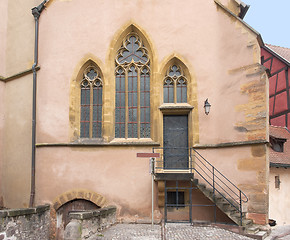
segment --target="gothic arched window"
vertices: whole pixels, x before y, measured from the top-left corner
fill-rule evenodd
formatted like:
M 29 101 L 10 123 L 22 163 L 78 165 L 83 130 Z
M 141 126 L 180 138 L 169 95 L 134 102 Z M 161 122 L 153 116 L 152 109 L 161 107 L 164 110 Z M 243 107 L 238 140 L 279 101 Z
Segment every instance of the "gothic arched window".
M 80 138 L 102 138 L 102 88 L 103 84 L 101 76 L 99 70 L 93 66 L 89 66 L 84 71 L 82 80 L 80 84 L 81 92 L 81 101 L 80 106 L 81 110 L 80 123 Z
M 163 86 L 164 103 L 186 103 L 187 101 L 187 80 L 185 76 L 181 67 L 176 64 L 172 64 L 167 71 L 164 79 Z
M 115 103 L 115 138 L 150 138 L 150 62 L 148 52 L 143 43 L 141 38 L 134 32 L 127 35 L 117 53 L 115 60 L 115 82 L 116 86 Z

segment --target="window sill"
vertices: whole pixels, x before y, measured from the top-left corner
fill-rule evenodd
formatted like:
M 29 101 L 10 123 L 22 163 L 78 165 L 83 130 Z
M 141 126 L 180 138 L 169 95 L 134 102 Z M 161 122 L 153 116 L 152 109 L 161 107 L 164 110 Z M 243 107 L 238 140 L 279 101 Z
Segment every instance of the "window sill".
M 75 147 L 96 146 L 160 146 L 160 144 L 156 142 L 149 138 L 140 139 L 132 138 L 127 139 L 121 138 L 117 138 L 115 139 L 114 139 L 110 142 L 106 142 L 102 139 L 79 139 L 76 141 L 68 143 L 38 143 L 37 142 L 36 147 Z
M 172 114 L 188 114 L 194 107 L 187 103 L 175 103 L 177 104 L 171 103 L 163 103 L 159 108 L 161 112 L 167 114 L 167 113 Z
M 155 146 L 160 146 L 160 144 L 156 142 L 155 142 L 150 138 L 144 138 L 140 139 L 134 138 L 126 138 L 128 139 L 122 138 L 115 138 L 108 144 L 111 145 L 138 145 Z

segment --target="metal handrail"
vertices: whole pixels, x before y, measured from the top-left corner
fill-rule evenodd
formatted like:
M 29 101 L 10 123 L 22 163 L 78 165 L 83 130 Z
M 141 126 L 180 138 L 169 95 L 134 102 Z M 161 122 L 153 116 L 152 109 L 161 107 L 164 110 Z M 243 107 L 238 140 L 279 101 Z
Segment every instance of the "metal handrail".
M 215 192 L 218 192 L 223 199 L 224 199 L 239 212 L 240 216 L 240 225 L 242 225 L 243 215 L 242 207 L 242 203 L 248 202 L 248 198 L 244 192 L 240 189 L 215 167 L 208 161 L 198 152 L 195 149 L 191 148 L 190 153 L 190 155 L 192 155 L 191 151 L 193 150 L 195 154 L 195 157 L 194 159 L 199 161 L 209 172 L 209 174 L 213 174 L 211 178 L 207 173 L 206 175 L 210 178 L 209 182 L 196 168 L 196 164 L 204 173 L 205 171 L 195 160 L 193 168 L 197 174 L 205 180 L 213 189 L 213 199 L 215 203 L 216 201 L 215 196 Z M 229 189 L 231 193 L 232 194 L 230 194 L 227 189 L 226 191 L 225 188 Z M 217 187 L 218 185 L 222 191 L 222 193 Z M 234 205 L 229 199 L 236 203 Z M 210 181 L 210 180 L 212 180 L 212 185 Z M 219 182 L 216 180 L 218 178 Z M 233 193 L 235 197 L 232 196 Z M 238 201 L 235 199 L 237 197 Z M 197 153 L 198 156 L 196 156 Z
M 244 192 L 242 191 L 233 183 L 216 168 L 210 163 L 201 155 L 193 148 L 191 148 L 194 152 L 198 154 L 202 159 L 216 171 L 229 183 L 236 189 L 241 192 L 241 194 L 247 199 L 245 200 L 242 199 L 243 202 L 248 202 L 248 198 Z M 229 185 L 224 184 L 229 188 L 230 189 L 228 186 Z M 219 179 L 220 180 L 222 181 L 223 180 Z
M 192 174 L 193 170 L 205 181 L 207 185 L 211 186 L 213 190 L 213 200 L 216 205 L 216 194 L 218 194 L 224 199 L 240 213 L 240 223 L 242 226 L 242 203 L 248 202 L 248 198 L 244 192 L 240 189 L 223 174 L 207 160 L 197 151 L 193 148 L 169 148 L 172 149 L 180 149 L 189 150 L 188 155 L 189 159 L 188 168 Z M 158 150 L 170 149 L 168 148 L 156 147 L 158 148 L 153 148 L 153 151 Z M 164 166 L 159 167 L 155 166 L 156 169 L 164 169 Z M 165 160 L 163 159 L 155 162 L 162 162 Z M 195 154 L 192 154 L 192 149 Z

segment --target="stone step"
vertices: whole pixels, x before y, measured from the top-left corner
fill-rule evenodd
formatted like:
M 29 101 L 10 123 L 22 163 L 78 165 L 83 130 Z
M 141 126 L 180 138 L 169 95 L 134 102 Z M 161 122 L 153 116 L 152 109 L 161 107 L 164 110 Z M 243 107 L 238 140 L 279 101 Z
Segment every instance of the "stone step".
M 255 234 L 259 232 L 260 231 L 258 226 L 253 225 L 249 225 L 251 226 L 246 227 L 245 232 L 249 234 Z
M 253 221 L 250 219 L 243 219 L 242 222 L 242 226 L 246 226 L 245 227 L 253 224 Z
M 204 191 L 202 190 L 206 189 L 206 185 L 202 183 L 198 183 L 200 184 L 197 184 L 197 186 L 200 190 Z
M 225 211 L 224 213 L 228 215 L 228 216 L 232 216 L 231 217 L 240 219 L 241 215 L 239 211 L 235 210 L 230 210 L 232 211 Z M 245 213 L 242 213 L 242 218 L 245 218 Z
M 260 231 L 256 233 L 255 236 L 259 237 L 259 239 L 263 240 L 264 239 L 269 235 L 267 231 Z

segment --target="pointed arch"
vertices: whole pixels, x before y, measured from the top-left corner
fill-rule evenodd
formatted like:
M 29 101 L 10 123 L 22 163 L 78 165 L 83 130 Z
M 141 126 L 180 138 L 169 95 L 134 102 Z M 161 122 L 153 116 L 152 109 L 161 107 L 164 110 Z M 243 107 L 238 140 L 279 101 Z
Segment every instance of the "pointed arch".
M 115 138 L 119 138 L 123 139 L 132 138 L 138 139 L 145 138 L 151 138 L 152 135 L 151 130 L 152 115 L 151 110 L 151 99 L 150 92 L 153 76 L 152 66 L 153 56 L 150 43 L 142 30 L 134 24 L 130 24 L 116 33 L 116 37 L 114 38 L 112 50 L 109 57 L 112 68 L 114 82 L 110 85 L 115 86 L 114 93 L 114 124 L 115 128 L 113 130 Z
M 76 69 L 72 81 L 71 86 L 70 109 L 70 123 L 72 135 L 72 140 L 76 140 L 80 138 L 93 139 L 98 139 L 102 138 L 103 126 L 103 94 L 104 76 L 102 72 L 99 64 L 97 64 L 98 60 L 96 61 L 91 58 L 81 60 Z
M 195 77 L 193 73 L 189 69 L 185 63 L 185 60 L 176 54 L 172 54 L 172 55 L 166 58 L 161 65 L 160 71 L 162 80 L 163 92 L 163 103 L 188 103 L 194 106 L 193 99 L 196 99 L 197 93 L 197 89 Z M 164 95 L 166 92 L 167 96 Z
M 187 103 L 187 78 L 184 73 L 183 69 L 180 64 L 176 63 L 172 63 L 167 70 L 163 81 L 163 102 L 166 103 Z
M 198 105 L 198 98 L 197 83 L 193 68 L 186 60 L 186 59 L 176 53 L 174 53 L 169 56 L 163 59 L 160 65 L 159 71 L 160 75 L 158 79 L 160 92 L 160 102 L 161 106 L 165 106 L 163 104 L 169 105 L 173 112 L 170 113 L 179 114 L 177 113 L 184 114 L 181 110 L 180 106 L 191 107 L 192 110 L 188 113 L 188 119 L 189 133 L 188 137 L 189 141 L 189 145 L 192 146 L 199 142 L 199 128 Z M 176 84 L 175 95 L 174 94 L 174 89 L 172 89 L 173 96 L 170 103 L 164 101 L 164 84 L 167 79 L 173 80 L 173 86 Z M 182 77 L 186 83 L 186 102 L 184 97 L 182 102 L 181 92 L 179 88 L 181 98 L 177 99 L 177 86 L 176 81 Z M 176 77 L 172 72 L 171 76 L 169 74 L 173 66 L 176 66 L 175 71 L 180 71 L 180 75 L 176 74 Z M 162 126 L 162 118 L 159 119 L 159 125 Z M 160 132 L 160 136 L 164 135 Z

